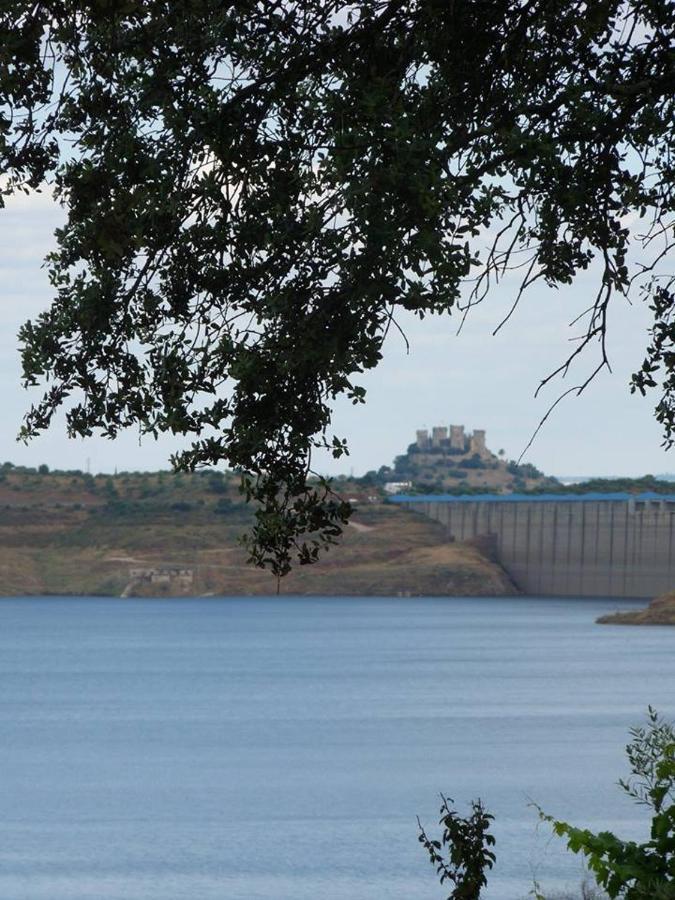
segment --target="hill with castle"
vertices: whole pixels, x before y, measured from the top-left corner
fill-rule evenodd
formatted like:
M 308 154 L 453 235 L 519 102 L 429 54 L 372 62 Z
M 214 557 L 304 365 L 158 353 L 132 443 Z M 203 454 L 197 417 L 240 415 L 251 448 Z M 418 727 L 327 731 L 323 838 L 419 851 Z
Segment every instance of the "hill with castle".
M 384 466 L 368 475 L 390 492 L 410 490 L 422 493 L 455 493 L 490 492 L 508 493 L 556 488 L 560 486 L 556 479 L 545 475 L 530 463 L 520 463 L 506 459 L 503 449 L 496 454 L 486 446 L 486 430 L 478 429 L 468 433 L 463 425 L 434 426 L 430 432 L 425 429 L 416 431 L 416 440 L 408 446 L 406 453 L 396 457 L 393 467 Z
M 95 475 L 78 470 L 54 471 L 45 465 L 34 468 L 5 463 L 0 466 L 0 595 L 71 594 L 118 596 L 239 595 L 275 593 L 277 585 L 268 572 L 248 565 L 239 537 L 252 523 L 253 510 L 242 500 L 236 473 L 210 470 L 195 472 L 125 472 Z M 460 425 L 418 431 L 414 442 L 394 463 L 360 477 L 336 476 L 333 487 L 354 506 L 354 514 L 337 548 L 314 566 L 298 566 L 283 582 L 283 592 L 322 595 L 506 595 L 518 591 L 504 569 L 475 544 L 449 541 L 446 527 L 433 519 L 417 515 L 387 500 L 387 493 L 484 493 L 600 491 L 651 491 L 672 493 L 673 485 L 650 477 L 564 487 L 529 464 L 519 465 L 488 449 L 484 430 L 467 433 Z

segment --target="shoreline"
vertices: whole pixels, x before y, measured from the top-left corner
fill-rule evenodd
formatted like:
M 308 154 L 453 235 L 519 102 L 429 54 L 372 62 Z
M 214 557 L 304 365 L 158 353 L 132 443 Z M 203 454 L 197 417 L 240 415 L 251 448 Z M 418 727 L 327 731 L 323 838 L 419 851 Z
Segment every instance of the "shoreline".
M 604 615 L 596 620 L 598 624 L 623 625 L 675 626 L 675 591 L 656 598 L 645 608 Z

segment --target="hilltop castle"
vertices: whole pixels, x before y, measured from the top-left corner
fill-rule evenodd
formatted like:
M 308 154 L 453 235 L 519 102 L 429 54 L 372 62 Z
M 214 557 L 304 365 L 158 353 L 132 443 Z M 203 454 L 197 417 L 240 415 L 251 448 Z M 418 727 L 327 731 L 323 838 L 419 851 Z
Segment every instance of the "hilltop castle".
M 416 446 L 420 452 L 431 452 L 443 450 L 458 454 L 476 454 L 483 458 L 492 457 L 491 453 L 486 446 L 486 430 L 475 430 L 470 434 L 465 434 L 464 425 L 450 425 L 449 428 L 440 426 L 433 427 L 430 435 L 428 430 L 416 430 Z
M 411 488 L 422 488 L 429 494 L 449 492 L 458 493 L 480 490 L 488 490 L 494 493 L 506 493 L 557 485 L 555 479 L 548 478 L 529 463 L 520 464 L 504 458 L 504 450 L 495 455 L 486 445 L 486 431 L 480 428 L 466 433 L 463 425 L 450 425 L 417 430 L 415 441 L 408 445 L 407 452 L 396 457 L 392 468 L 384 467 L 380 474 L 386 483 L 391 485 L 391 490 L 400 493 Z

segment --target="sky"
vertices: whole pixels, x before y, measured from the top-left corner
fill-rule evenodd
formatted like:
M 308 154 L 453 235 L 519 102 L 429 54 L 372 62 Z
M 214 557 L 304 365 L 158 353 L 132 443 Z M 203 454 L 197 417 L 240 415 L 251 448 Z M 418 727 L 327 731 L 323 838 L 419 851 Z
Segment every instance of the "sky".
M 588 272 L 563 292 L 537 286 L 526 292 L 514 316 L 496 335 L 492 333 L 513 302 L 518 281 L 506 278 L 481 305 L 472 309 L 458 335 L 459 315 L 427 318 L 422 322 L 409 315 L 397 319 L 407 337 L 410 350 L 396 329 L 390 331 L 381 365 L 358 381 L 368 390 L 366 404 L 336 403 L 333 432 L 349 441 L 350 457 L 336 461 L 327 454 L 315 456 L 313 467 L 324 474 L 360 474 L 393 461 L 415 438 L 415 429 L 454 424 L 486 430 L 487 446 L 495 452 L 502 448 L 509 459 L 521 456 L 543 415 L 563 390 L 581 381 L 592 362 L 590 354 L 577 375 L 551 385 L 535 400 L 534 393 L 541 379 L 566 358 L 578 329 L 568 325 L 588 304 L 597 288 L 596 273 Z M 21 324 L 48 307 L 52 292 L 41 261 L 54 243 L 53 232 L 64 216 L 47 192 L 11 198 L 0 212 L 0 277 L 3 327 L 0 332 L 0 370 L 3 392 L 0 462 L 105 472 L 167 468 L 170 454 L 186 445 L 171 436 L 139 442 L 138 432 L 131 431 L 113 441 L 102 438 L 68 439 L 62 418 L 55 421 L 48 433 L 25 445 L 15 440 L 23 415 L 38 394 L 22 388 L 16 335 Z M 613 373 L 602 372 L 581 397 L 569 396 L 556 408 L 523 458 L 549 474 L 560 476 L 641 475 L 675 471 L 674 451 L 663 450 L 661 430 L 652 415 L 658 394 L 644 398 L 629 393 L 629 374 L 640 366 L 648 339 L 649 313 L 636 294 L 631 305 L 622 297 L 614 297 L 609 320 L 609 350 Z

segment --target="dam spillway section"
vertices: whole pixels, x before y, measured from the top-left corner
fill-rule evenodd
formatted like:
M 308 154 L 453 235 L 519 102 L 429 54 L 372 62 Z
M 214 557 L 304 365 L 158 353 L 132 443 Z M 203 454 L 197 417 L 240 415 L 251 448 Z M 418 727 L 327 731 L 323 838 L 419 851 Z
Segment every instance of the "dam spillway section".
M 633 598 L 651 598 L 675 588 L 675 495 L 612 493 L 589 493 L 585 494 L 546 494 L 426 495 L 402 494 L 391 496 L 390 501 L 433 519 L 445 526 L 450 540 L 480 542 L 489 549 L 521 590 L 530 595 L 570 596 L 609 596 Z

